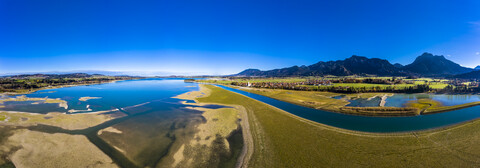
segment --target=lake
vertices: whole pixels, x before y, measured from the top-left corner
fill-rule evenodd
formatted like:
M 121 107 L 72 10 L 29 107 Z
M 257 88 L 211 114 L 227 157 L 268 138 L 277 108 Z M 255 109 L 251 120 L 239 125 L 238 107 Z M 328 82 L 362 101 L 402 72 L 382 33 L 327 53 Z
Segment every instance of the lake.
M 109 83 L 41 90 L 25 96 L 29 97 L 44 98 L 59 98 L 67 101 L 68 109 L 60 108 L 57 104 L 35 103 L 31 101 L 5 102 L 3 110 L 36 113 L 60 112 L 65 113 L 71 109 L 85 113 L 116 109 L 128 115 L 110 120 L 96 126 L 78 130 L 69 130 L 42 124 L 30 126 L 27 129 L 50 133 L 62 133 L 76 135 L 84 135 L 95 145 L 122 167 L 155 167 L 159 164 L 170 163 L 166 158 L 173 146 L 187 142 L 196 135 L 198 125 L 204 123 L 205 119 L 202 115 L 202 111 L 191 109 L 194 105 L 183 104 L 181 99 L 171 98 L 187 92 L 199 90 L 198 83 L 186 83 L 180 78 L 168 79 L 146 79 L 121 81 Z M 243 144 L 241 130 L 234 133 L 227 141 L 233 152 L 229 155 L 224 155 L 216 158 L 221 165 L 235 164 L 236 158 L 241 151 Z M 99 130 L 112 127 L 122 133 L 106 132 L 99 134 Z M 201 107 L 215 109 L 226 107 L 217 105 L 210 105 Z M 99 99 L 92 99 L 85 101 L 80 101 L 80 97 L 99 97 Z M 12 96 L 4 96 L 1 98 L 7 98 Z

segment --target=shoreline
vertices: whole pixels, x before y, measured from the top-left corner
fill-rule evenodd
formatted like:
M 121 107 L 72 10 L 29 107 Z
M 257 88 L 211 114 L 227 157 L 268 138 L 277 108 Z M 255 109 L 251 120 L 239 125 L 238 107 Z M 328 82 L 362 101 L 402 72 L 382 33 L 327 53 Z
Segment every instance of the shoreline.
M 173 97 L 178 99 L 185 100 L 192 100 L 196 103 L 189 103 L 186 101 L 182 101 L 181 100 L 182 104 L 203 106 L 208 105 L 219 105 L 223 106 L 232 107 L 237 111 L 240 119 L 239 125 L 242 131 L 243 145 L 240 154 L 236 159 L 235 166 L 236 168 L 240 168 L 247 167 L 250 160 L 253 154 L 254 148 L 253 144 L 254 144 L 252 135 L 250 129 L 249 121 L 247 111 L 243 106 L 237 105 L 224 104 L 212 103 L 200 103 L 197 98 L 209 97 L 211 91 L 202 84 L 199 84 L 199 91 L 194 91 L 188 92 L 184 94 Z M 226 137 L 227 140 L 230 137 Z
M 449 112 L 462 109 L 476 106 L 480 105 L 480 101 L 478 102 L 467 103 L 459 105 L 451 106 L 442 106 L 443 108 L 436 110 L 426 110 L 423 114 L 422 109 L 415 109 L 417 110 L 408 109 L 412 107 L 355 107 L 347 107 L 345 106 L 338 109 L 328 108 L 319 108 L 312 106 L 293 101 L 290 101 L 264 95 L 249 91 L 250 88 L 245 88 L 236 86 L 228 85 L 221 85 L 228 87 L 255 94 L 281 101 L 309 108 L 319 110 L 335 113 L 339 113 L 344 114 L 361 116 L 384 117 L 396 117 L 413 116 L 417 116 Z M 207 84 L 217 85 L 218 84 L 208 83 Z M 349 109 L 349 111 L 341 110 L 343 109 Z M 386 96 L 388 97 L 388 95 L 384 95 L 381 100 Z M 384 113 L 378 113 L 378 111 L 382 111 Z M 429 93 L 419 93 L 422 94 L 431 94 Z M 396 112 L 395 108 L 399 109 Z M 254 88 L 257 89 L 262 89 L 260 88 Z

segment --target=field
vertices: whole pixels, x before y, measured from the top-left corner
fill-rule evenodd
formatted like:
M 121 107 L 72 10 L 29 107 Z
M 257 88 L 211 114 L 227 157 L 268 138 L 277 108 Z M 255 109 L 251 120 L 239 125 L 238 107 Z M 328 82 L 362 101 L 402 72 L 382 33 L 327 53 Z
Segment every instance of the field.
M 428 84 L 431 88 L 436 89 L 442 89 L 447 86 L 449 85 L 447 84 L 437 82 L 433 82 L 427 83 L 420 81 L 416 81 L 415 84 L 400 84 L 394 85 L 380 84 L 376 84 L 358 83 L 336 83 L 332 86 L 352 87 L 365 87 L 369 88 L 376 87 L 380 87 L 384 89 L 385 88 L 390 86 L 391 87 L 395 87 L 399 89 L 402 89 L 408 87 L 412 87 L 416 85 L 423 84 Z
M 346 101 L 339 99 L 334 99 L 330 97 L 339 96 L 342 94 L 327 92 L 323 92 L 301 91 L 297 91 L 277 89 L 266 89 L 244 88 L 237 88 L 245 91 L 257 94 L 288 102 L 317 109 L 331 110 L 332 111 L 337 110 L 342 107 L 350 103 Z M 355 95 L 360 95 L 359 93 Z
M 313 88 L 318 88 L 335 87 L 343 87 L 362 88 L 378 88 L 385 89 L 388 87 L 395 87 L 398 91 L 398 89 L 402 89 L 415 86 L 415 84 L 400 84 L 394 85 L 382 84 L 378 84 L 360 83 L 335 83 L 329 86 L 319 86 L 303 85 L 299 85 L 301 86 Z
M 431 131 L 399 134 L 379 134 L 356 132 L 335 128 L 296 117 L 286 112 L 244 96 L 224 90 L 220 88 L 207 85 L 206 87 L 212 90 L 211 96 L 196 99 L 203 103 L 215 103 L 244 106 L 247 111 L 249 123 L 254 142 L 254 151 L 247 167 L 380 167 L 473 167 L 480 164 L 480 144 L 480 124 L 479 120 L 448 128 Z

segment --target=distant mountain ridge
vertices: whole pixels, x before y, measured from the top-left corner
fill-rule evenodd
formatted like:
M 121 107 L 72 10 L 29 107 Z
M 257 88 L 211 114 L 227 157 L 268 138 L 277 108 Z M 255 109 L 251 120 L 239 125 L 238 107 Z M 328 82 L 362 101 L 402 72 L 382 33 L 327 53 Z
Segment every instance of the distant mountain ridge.
M 410 64 L 404 66 L 400 64 L 392 64 L 388 61 L 384 59 L 363 57 L 354 55 L 344 60 L 331 61 L 325 62 L 321 61 L 317 63 L 307 66 L 294 66 L 285 68 L 263 71 L 256 69 L 248 69 L 232 76 L 254 76 L 277 77 L 300 76 L 312 76 L 333 75 L 337 76 L 360 75 L 394 76 L 404 76 L 408 75 L 427 76 L 443 76 L 454 75 L 471 72 L 473 69 L 464 67 L 447 59 L 442 56 L 436 56 L 429 53 L 425 53 L 416 58 L 415 61 Z
M 386 60 L 382 59 L 374 58 L 370 59 L 362 56 L 357 56 L 355 55 L 351 57 L 344 60 L 332 61 L 325 62 L 321 61 L 315 64 L 308 66 L 295 66 L 287 68 L 277 69 L 266 71 L 261 71 L 257 69 L 248 69 L 237 74 L 234 76 L 308 76 L 331 75 L 343 76 L 352 75 L 374 74 L 383 75 L 398 75 L 402 74 L 400 70 Z
M 100 74 L 110 76 L 166 76 L 177 75 L 186 76 L 190 75 L 191 76 L 190 74 L 182 73 L 164 72 L 160 71 L 151 71 L 153 72 L 145 71 L 117 71 L 97 70 L 73 70 L 71 71 L 56 71 L 36 72 L 26 72 L 8 73 L 4 73 L 0 72 L 0 76 L 12 76 L 16 75 L 33 74 L 43 74 L 47 75 L 52 74 L 59 74 L 57 75 L 66 74 L 84 73 L 89 75 Z
M 3 78 L 21 79 L 36 78 L 47 78 L 51 79 L 70 78 L 86 78 L 96 76 L 103 76 L 105 75 L 97 74 L 92 74 L 92 75 L 85 73 L 80 73 L 62 74 L 42 74 L 38 73 L 40 74 L 24 74 L 20 75 L 4 76 Z

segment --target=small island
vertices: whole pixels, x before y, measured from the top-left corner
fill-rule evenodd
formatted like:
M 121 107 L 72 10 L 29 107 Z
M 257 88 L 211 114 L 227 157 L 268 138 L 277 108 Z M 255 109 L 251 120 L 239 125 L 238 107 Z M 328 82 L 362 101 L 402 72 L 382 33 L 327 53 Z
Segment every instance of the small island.
M 87 101 L 91 99 L 101 99 L 101 97 L 90 97 L 86 96 L 88 97 L 83 97 L 79 98 L 79 101 Z
M 195 79 L 185 79 L 184 82 L 189 83 L 195 82 Z

